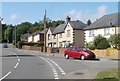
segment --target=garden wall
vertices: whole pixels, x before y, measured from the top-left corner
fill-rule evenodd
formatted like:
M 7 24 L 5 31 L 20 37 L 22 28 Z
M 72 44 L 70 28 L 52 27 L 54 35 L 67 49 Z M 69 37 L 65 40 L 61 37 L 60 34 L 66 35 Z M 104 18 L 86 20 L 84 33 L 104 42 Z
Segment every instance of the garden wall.
M 120 50 L 111 50 L 105 49 L 107 50 L 92 50 L 95 54 L 97 57 L 102 57 L 112 59 L 120 59 Z

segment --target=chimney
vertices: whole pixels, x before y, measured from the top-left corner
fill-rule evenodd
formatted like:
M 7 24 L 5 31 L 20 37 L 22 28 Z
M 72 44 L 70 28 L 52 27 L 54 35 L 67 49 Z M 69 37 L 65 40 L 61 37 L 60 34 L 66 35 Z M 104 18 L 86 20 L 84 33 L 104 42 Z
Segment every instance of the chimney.
M 68 16 L 67 16 L 66 21 L 67 23 L 72 20 L 71 19 L 69 16 Z

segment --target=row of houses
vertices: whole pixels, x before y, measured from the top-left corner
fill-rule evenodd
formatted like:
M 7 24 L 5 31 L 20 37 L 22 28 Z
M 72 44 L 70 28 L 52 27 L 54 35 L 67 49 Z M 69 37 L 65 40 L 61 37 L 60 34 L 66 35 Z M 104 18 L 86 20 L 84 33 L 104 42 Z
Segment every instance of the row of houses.
M 116 13 L 115 14 L 111 14 L 105 15 L 99 19 L 94 22 L 90 25 L 89 26 L 84 23 L 83 22 L 78 20 L 74 21 L 71 21 L 71 19 L 68 15 L 65 23 L 60 25 L 56 27 L 50 27 L 47 29 L 46 36 L 46 46 L 49 47 L 65 47 L 69 45 L 75 45 L 84 46 L 85 43 L 88 43 L 94 40 L 94 37 L 100 34 L 105 37 L 108 38 L 111 36 L 109 35 L 116 34 L 120 33 L 120 14 Z M 44 42 L 44 31 L 38 31 L 32 34 L 28 35 L 27 41 L 30 42 Z

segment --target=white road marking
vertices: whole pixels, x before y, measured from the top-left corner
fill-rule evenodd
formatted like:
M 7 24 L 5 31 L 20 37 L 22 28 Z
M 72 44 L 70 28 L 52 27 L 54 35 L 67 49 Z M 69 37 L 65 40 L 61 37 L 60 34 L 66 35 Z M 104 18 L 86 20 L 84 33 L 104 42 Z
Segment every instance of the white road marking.
M 58 72 L 54 72 L 54 75 L 58 74 L 56 73 Z
M 52 68 L 54 75 L 55 79 L 59 79 L 58 74 L 55 68 L 52 64 L 53 63 L 49 62 L 50 61 L 42 57 L 39 57 L 42 59 L 46 61 Z
M 60 78 L 56 78 L 54 79 L 58 79 Z
M 9 75 L 11 74 L 11 71 L 9 72 L 4 76 L 0 79 L 0 81 L 1 81 Z
M 14 68 L 18 68 L 16 67 L 20 64 L 18 63 L 14 66 Z
M 66 74 L 62 68 L 55 62 L 54 61 L 47 58 L 48 60 L 52 62 L 55 66 L 57 66 L 60 71 L 63 75 Z
M 16 55 L 18 61 L 17 64 L 13 67 L 16 68 L 17 68 L 19 64 L 20 60 L 20 59 L 15 52 L 14 55 Z M 7 76 L 11 74 L 11 71 L 9 71 L 6 75 L 1 78 L 0 77 L 0 81 L 7 77 Z M 12 52 L 11 51 L 11 53 L 12 53 Z
M 18 62 L 20 62 L 20 58 L 18 58 Z

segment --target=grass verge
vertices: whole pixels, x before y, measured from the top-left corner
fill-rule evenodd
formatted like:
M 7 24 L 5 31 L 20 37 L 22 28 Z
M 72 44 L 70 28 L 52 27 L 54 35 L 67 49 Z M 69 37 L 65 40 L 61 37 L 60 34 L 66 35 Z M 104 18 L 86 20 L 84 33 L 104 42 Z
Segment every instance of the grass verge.
M 115 69 L 111 69 L 106 71 L 102 71 L 97 74 L 96 77 L 97 80 L 95 81 L 120 81 L 120 68 L 118 69 L 119 68 Z

